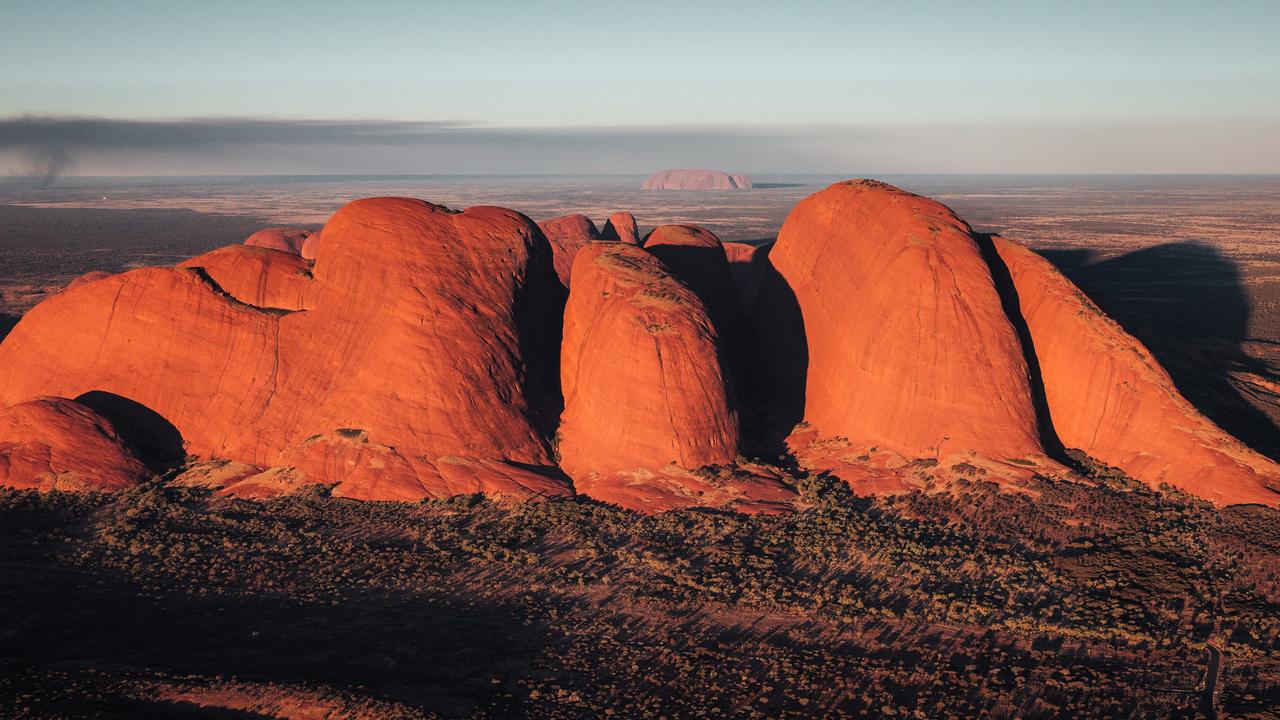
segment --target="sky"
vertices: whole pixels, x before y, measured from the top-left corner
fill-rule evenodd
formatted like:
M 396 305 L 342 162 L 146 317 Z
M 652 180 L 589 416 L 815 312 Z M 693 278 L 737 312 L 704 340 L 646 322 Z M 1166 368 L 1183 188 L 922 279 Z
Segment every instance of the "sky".
M 0 0 L 0 171 L 8 174 L 365 173 L 642 173 L 674 165 L 700 165 L 747 172 L 1280 172 L 1280 3 L 1273 0 L 1205 2 L 1033 2 L 822 1 L 472 2 L 99 2 Z

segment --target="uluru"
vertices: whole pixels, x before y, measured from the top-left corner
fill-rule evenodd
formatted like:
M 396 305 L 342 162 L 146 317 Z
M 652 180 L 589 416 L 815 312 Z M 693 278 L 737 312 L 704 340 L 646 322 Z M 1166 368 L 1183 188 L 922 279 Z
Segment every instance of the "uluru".
M 753 189 L 752 179 L 742 174 L 732 174 L 717 170 L 695 169 L 670 169 L 651 174 L 642 184 L 641 189 L 646 190 L 748 190 Z

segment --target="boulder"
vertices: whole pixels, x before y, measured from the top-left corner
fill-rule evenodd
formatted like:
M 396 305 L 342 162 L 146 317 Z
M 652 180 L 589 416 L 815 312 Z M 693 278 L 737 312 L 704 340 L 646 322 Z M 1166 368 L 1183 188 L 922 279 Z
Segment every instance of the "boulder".
M 148 477 L 150 473 L 127 446 L 111 423 L 84 405 L 65 398 L 39 397 L 0 410 L 0 486 L 22 489 L 77 491 L 112 491 L 128 488 Z

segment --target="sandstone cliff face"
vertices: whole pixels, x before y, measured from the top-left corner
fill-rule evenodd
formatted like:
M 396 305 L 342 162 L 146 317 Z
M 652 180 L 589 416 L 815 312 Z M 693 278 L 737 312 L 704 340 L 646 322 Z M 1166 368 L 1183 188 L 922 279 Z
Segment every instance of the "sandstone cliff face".
M 286 256 L 248 248 L 198 258 L 199 267 L 141 269 L 89 283 L 56 295 L 30 312 L 0 347 L 0 403 L 9 404 L 42 394 L 75 397 L 94 391 L 120 397 L 153 411 L 177 428 L 188 453 L 265 467 L 293 463 L 313 482 L 343 482 L 338 494 L 403 498 L 481 491 L 524 496 L 569 493 L 568 483 L 553 472 L 530 472 L 522 467 L 552 465 L 545 440 L 559 410 L 556 355 L 561 296 L 546 242 L 528 218 L 508 210 L 481 207 L 458 213 L 416 200 L 377 199 L 352 202 L 330 219 L 314 270 L 306 310 L 264 309 L 232 295 L 205 266 L 216 267 L 243 298 L 259 300 L 281 271 L 293 272 Z M 371 448 L 350 449 L 352 436 L 365 439 Z
M 631 213 L 623 212 L 614 212 L 609 218 L 601 232 L 601 239 L 635 245 L 639 244 L 640 239 L 635 218 Z
M 64 398 L 40 397 L 0 410 L 0 485 L 19 489 L 101 491 L 121 490 L 134 485 L 150 474 L 121 439 L 112 424 L 82 404 Z
M 584 215 L 574 214 L 548 220 L 538 223 L 551 245 L 555 270 L 563 285 L 567 288 L 569 284 L 570 270 L 577 251 L 586 243 L 600 239 L 600 234 L 592 220 Z
M 1107 316 L 1044 258 L 1017 243 L 997 236 L 991 240 L 1016 289 L 1018 306 L 1032 338 L 1054 431 L 1067 448 L 1077 448 L 1151 486 L 1165 483 L 1219 503 L 1275 503 L 1280 500 L 1280 466 L 1251 450 L 1215 426 L 1178 393 L 1171 379 L 1146 348 Z
M 283 227 L 263 229 L 249 236 L 243 243 L 246 246 L 266 248 L 300 256 L 302 255 L 302 249 L 312 233 L 304 229 Z
M 891 449 L 909 457 L 937 457 L 970 451 L 997 457 L 1019 457 L 1042 454 L 1026 364 L 1018 338 L 1003 311 L 988 268 L 968 226 L 941 204 L 874 181 L 841 182 L 800 202 L 787 219 L 769 256 L 773 277 L 757 304 L 754 348 L 764 386 L 793 395 L 779 399 L 792 415 L 799 409 L 820 435 Z
M 641 186 L 645 190 L 744 190 L 753 188 L 752 180 L 742 174 L 729 174 L 721 171 L 697 169 L 671 169 L 658 172 L 648 177 Z

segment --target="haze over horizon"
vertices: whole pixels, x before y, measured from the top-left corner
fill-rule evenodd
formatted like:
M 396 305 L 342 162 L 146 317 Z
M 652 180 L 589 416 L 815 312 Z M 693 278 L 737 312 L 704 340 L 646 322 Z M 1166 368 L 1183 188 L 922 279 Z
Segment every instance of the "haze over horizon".
M 649 3 L 645 8 L 578 2 L 520 3 L 237 3 L 208 7 L 148 1 L 122 5 L 5 3 L 0 51 L 0 174 L 470 174 L 644 173 L 670 166 L 705 166 L 752 173 L 1065 172 L 1280 173 L 1280 50 L 1274 40 L 1280 6 L 1270 2 L 1080 3 L 1059 7 L 998 1 L 962 6 L 927 1 L 904 8 L 871 3 L 810 1 L 783 6 L 755 2 Z

